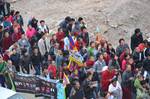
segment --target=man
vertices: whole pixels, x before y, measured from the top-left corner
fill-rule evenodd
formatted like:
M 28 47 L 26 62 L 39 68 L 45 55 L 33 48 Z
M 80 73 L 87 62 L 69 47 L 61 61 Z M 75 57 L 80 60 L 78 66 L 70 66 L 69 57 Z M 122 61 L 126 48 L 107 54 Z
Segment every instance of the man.
M 136 47 L 133 53 L 133 57 L 135 64 L 135 66 L 137 66 L 137 64 L 142 63 L 142 62 L 144 58 L 144 56 L 142 52 L 140 51 L 139 47 Z M 141 68 L 142 67 L 135 67 L 137 68 Z
M 12 56 L 11 54 L 10 59 L 15 67 L 16 67 L 16 71 L 19 72 L 20 72 L 20 65 L 19 67 L 20 59 L 20 54 L 16 52 L 16 49 L 13 49 L 12 52 Z
M 50 41 L 46 36 L 46 34 L 43 34 L 42 38 L 38 41 L 38 47 L 40 52 L 43 57 L 44 55 L 45 57 L 46 53 L 47 55 L 50 49 Z
M 117 79 L 117 77 L 114 77 L 111 82 L 111 84 L 110 84 L 108 89 L 109 99 L 122 99 L 122 89 L 120 84 Z
M 141 32 L 139 28 L 137 28 L 136 30 L 135 28 L 135 33 L 132 35 L 131 40 L 131 48 L 133 52 L 134 50 L 139 44 L 143 42 L 143 37 Z
M 119 58 L 120 56 L 124 51 L 125 49 L 129 49 L 129 48 L 128 44 L 126 44 L 124 39 L 122 37 L 119 41 L 119 45 L 116 49 L 116 53 Z
M 67 26 L 67 32 L 72 32 L 72 28 L 73 28 L 75 21 L 74 17 L 73 19 L 72 17 Z
M 86 46 L 90 45 L 89 44 L 89 34 L 86 27 L 84 26 L 81 27 L 81 32 L 79 34 L 79 38 L 80 36 L 83 40 Z
M 85 99 L 84 95 L 84 91 L 81 89 L 79 81 L 74 81 L 74 84 L 72 90 L 71 88 L 70 97 L 69 99 Z
M 0 25 L 0 46 L 2 46 L 2 41 L 4 33 L 3 28 L 4 27 Z
M 95 53 L 96 49 L 95 46 L 95 42 L 93 41 L 90 42 L 90 47 L 88 48 L 88 52 L 89 56 L 95 57 L 96 56 Z
M 123 99 L 133 99 L 131 98 L 132 96 L 131 94 L 132 90 L 131 92 L 132 85 L 132 81 L 135 79 L 133 78 L 134 76 L 131 70 L 131 65 L 127 64 L 126 69 L 123 73 L 122 76 L 122 81 L 121 85 L 122 83 L 123 93 Z
M 79 16 L 78 21 L 75 22 L 75 26 L 73 28 L 72 32 L 75 33 L 79 33 L 81 31 L 81 27 L 84 26 L 84 21 L 82 17 L 80 17 Z
M 82 83 L 85 96 L 86 99 L 96 99 L 96 96 L 94 92 L 95 92 L 94 88 L 95 86 L 96 88 L 95 83 L 96 82 L 92 81 L 93 74 L 89 73 L 88 72 L 86 79 L 82 82 L 84 83 Z
M 31 45 L 30 44 L 30 43 L 25 35 L 26 34 L 22 34 L 21 39 L 19 39 L 18 44 L 21 49 L 21 50 L 26 49 L 28 53 L 29 53 Z
M 46 25 L 44 20 L 42 20 L 41 19 L 40 24 L 38 27 L 39 31 L 37 31 L 41 34 L 42 33 L 49 33 L 49 29 L 47 25 Z
M 21 24 L 19 25 L 21 26 L 25 25 L 24 24 L 22 16 L 21 16 L 19 11 L 16 11 L 15 15 L 14 20 L 18 22 L 17 23 Z
M 64 40 L 64 50 L 69 50 L 70 48 L 70 43 L 68 35 L 66 33 Z
M 103 55 L 100 53 L 98 53 L 97 58 L 98 59 L 95 63 L 93 67 L 96 72 L 101 73 L 102 71 L 102 69 L 105 65 L 106 67 L 106 64 L 104 60 Z
M 67 26 L 71 19 L 70 15 L 69 17 L 68 15 L 59 25 L 61 29 L 62 27 L 63 32 L 66 33 L 67 31 Z
M 150 49 L 149 49 L 147 54 L 147 58 L 143 61 L 143 67 L 145 71 L 147 71 L 148 76 L 150 79 Z
M 0 54 L 0 83 L 2 87 L 5 87 L 5 80 L 4 76 L 3 76 L 6 69 L 6 62 L 3 61 L 3 58 Z

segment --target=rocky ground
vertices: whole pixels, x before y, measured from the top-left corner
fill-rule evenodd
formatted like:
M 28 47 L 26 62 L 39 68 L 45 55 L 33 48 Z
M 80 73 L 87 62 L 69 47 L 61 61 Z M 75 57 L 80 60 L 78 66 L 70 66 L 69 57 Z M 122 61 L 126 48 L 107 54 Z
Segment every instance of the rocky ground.
M 123 37 L 129 42 L 130 37 L 132 34 L 135 28 L 141 28 L 141 29 L 145 34 L 150 32 L 150 18 L 149 20 L 150 13 L 150 9 L 149 4 L 150 6 L 150 0 L 7 0 L 10 1 L 17 1 L 12 3 L 12 8 L 20 11 L 24 18 L 26 23 L 29 18 L 33 16 L 37 17 L 39 20 L 42 19 L 46 20 L 47 24 L 49 25 L 50 29 L 55 31 L 57 27 L 59 22 L 66 16 L 71 16 L 75 18 L 79 17 L 80 16 L 84 17 L 87 23 L 88 27 L 88 29 L 92 35 L 95 31 L 97 26 L 98 27 L 99 27 L 101 31 L 101 33 L 105 35 L 107 39 L 115 45 L 118 43 L 118 39 L 122 37 Z

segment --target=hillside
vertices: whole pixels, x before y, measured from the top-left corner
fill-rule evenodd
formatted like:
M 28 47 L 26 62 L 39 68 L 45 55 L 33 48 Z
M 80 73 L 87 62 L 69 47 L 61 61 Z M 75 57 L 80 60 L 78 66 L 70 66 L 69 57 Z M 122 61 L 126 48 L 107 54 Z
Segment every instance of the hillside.
M 46 20 L 46 21 L 49 26 L 51 30 L 56 30 L 59 21 L 63 19 L 66 16 L 71 16 L 76 18 L 80 16 L 84 17 L 86 21 L 88 26 L 88 30 L 93 34 L 96 29 L 96 27 L 99 27 L 102 33 L 106 36 L 108 40 L 114 44 L 118 43 L 118 39 L 123 36 L 129 42 L 130 37 L 132 34 L 135 28 L 141 28 L 144 34 L 145 33 L 149 33 L 150 29 L 150 18 L 149 20 L 150 13 L 150 9 L 149 4 L 150 6 L 150 0 L 16 0 L 16 2 L 12 4 L 12 8 L 15 9 L 19 10 L 23 16 L 27 24 L 27 20 L 32 16 L 34 16 L 38 18 L 38 19 L 42 19 Z

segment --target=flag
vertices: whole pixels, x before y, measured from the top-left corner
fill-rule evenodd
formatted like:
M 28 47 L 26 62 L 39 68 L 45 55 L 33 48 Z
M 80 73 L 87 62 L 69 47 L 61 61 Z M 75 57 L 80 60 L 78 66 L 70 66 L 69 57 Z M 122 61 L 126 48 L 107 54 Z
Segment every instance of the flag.
M 68 77 L 64 72 L 63 79 L 63 86 L 66 87 L 66 85 L 70 84 L 70 82 Z
M 70 47 L 71 50 L 73 50 L 77 51 L 77 47 L 76 47 L 73 39 L 72 36 L 69 35 Z

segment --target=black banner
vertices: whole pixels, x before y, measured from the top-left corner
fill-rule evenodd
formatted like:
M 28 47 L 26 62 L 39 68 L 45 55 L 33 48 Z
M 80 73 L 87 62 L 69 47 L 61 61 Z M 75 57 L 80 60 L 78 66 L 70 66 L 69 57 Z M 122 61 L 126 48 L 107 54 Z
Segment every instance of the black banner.
M 12 79 L 13 81 L 17 92 L 23 92 L 35 94 L 36 97 L 42 96 L 49 97 L 52 99 L 57 99 L 57 89 L 56 87 L 58 80 L 49 80 L 49 81 L 43 78 L 43 77 L 31 75 L 23 74 L 15 74 L 13 78 Z

